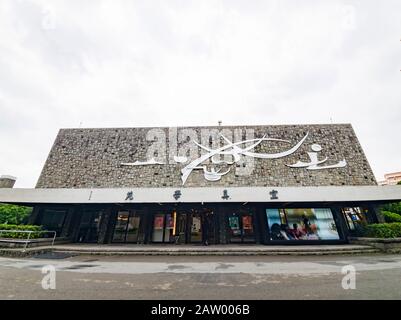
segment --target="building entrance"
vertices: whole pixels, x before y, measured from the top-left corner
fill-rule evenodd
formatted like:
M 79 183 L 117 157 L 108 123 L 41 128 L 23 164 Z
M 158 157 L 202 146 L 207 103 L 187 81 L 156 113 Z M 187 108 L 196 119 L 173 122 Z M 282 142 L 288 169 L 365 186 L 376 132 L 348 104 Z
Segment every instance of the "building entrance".
M 231 212 L 227 215 L 228 223 L 228 229 L 229 241 L 232 243 L 238 243 L 255 242 L 254 219 L 254 215 L 253 211 L 246 211 L 239 210 Z
M 214 226 L 215 224 L 213 211 L 209 209 L 200 208 L 202 209 L 180 209 L 165 213 L 153 213 L 152 242 L 161 243 L 172 243 L 179 244 L 192 243 L 196 244 L 205 243 L 215 243 Z
M 128 211 L 119 211 L 117 215 L 117 220 L 115 226 L 113 235 L 112 242 L 123 243 L 144 243 L 144 226 L 143 219 L 144 215 L 141 211 L 131 210 Z

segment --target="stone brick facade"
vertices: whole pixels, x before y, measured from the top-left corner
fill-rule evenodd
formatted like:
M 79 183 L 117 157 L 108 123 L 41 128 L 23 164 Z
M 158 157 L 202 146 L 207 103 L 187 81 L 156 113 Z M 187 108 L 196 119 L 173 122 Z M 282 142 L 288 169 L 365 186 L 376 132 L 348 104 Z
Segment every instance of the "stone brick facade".
M 231 170 L 218 181 L 207 181 L 201 170 L 193 170 L 183 187 L 242 186 L 278 186 L 376 185 L 376 180 L 351 125 L 347 124 L 331 124 L 329 125 L 295 125 L 196 127 L 162 128 L 108 128 L 86 129 L 61 129 L 56 139 L 37 183 L 37 188 L 107 188 L 130 187 L 182 187 L 181 169 L 186 165 L 172 161 L 174 155 L 187 156 L 192 159 L 200 156 L 204 151 L 193 143 L 193 139 L 203 145 L 214 149 L 227 143 L 218 133 L 222 132 L 226 137 L 235 142 L 251 138 L 259 138 L 265 135 L 270 138 L 288 140 L 288 142 L 272 141 L 264 141 L 250 151 L 258 153 L 275 153 L 284 151 L 297 143 L 308 133 L 308 137 L 297 151 L 285 157 L 277 159 L 259 159 L 241 156 L 241 161 L 230 165 L 226 164 L 216 165 L 209 163 L 208 168 L 215 167 L 223 172 Z M 325 164 L 332 165 L 344 159 L 348 162 L 345 167 L 319 170 L 309 170 L 305 168 L 291 168 L 285 165 L 299 161 L 308 162 L 312 144 L 319 144 L 322 149 L 318 154 L 319 160 L 329 158 Z M 125 166 L 120 163 L 149 160 L 150 151 L 156 160 L 166 163 L 161 165 Z M 247 166 L 251 168 L 249 174 L 245 173 Z

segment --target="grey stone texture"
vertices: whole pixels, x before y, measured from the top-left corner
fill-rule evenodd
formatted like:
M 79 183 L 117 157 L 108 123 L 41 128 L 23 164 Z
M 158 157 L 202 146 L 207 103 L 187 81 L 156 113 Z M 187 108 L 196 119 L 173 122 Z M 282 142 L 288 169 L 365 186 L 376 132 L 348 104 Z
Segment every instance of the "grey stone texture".
M 17 180 L 13 177 L 9 176 L 0 176 L 0 188 L 13 188 L 16 181 Z
M 206 152 L 189 140 L 194 139 L 206 146 L 215 148 L 226 143 L 217 133 L 222 132 L 232 141 L 239 141 L 251 138 L 267 137 L 286 140 L 290 142 L 264 141 L 251 151 L 259 153 L 274 153 L 288 150 L 308 133 L 308 137 L 298 150 L 289 156 L 277 159 L 254 159 L 254 164 L 248 162 L 252 158 L 243 156 L 241 162 L 232 164 L 206 164 L 209 170 L 214 167 L 222 172 L 230 169 L 229 173 L 223 176 L 221 180 L 212 182 L 205 179 L 202 170 L 194 170 L 183 187 L 242 186 L 263 186 L 276 187 L 286 186 L 377 185 L 376 180 L 353 129 L 350 124 L 327 124 L 325 125 L 283 125 L 249 126 L 184 127 L 172 128 L 119 128 L 67 129 L 60 129 L 37 183 L 36 188 L 106 188 L 129 187 L 182 187 L 181 170 L 185 165 L 173 161 L 173 155 L 186 155 L 192 159 Z M 321 165 L 332 165 L 343 159 L 347 160 L 347 166 L 343 168 L 312 170 L 304 168 L 290 168 L 285 164 L 293 164 L 299 161 L 308 162 L 312 144 L 319 144 L 323 148 L 318 154 L 319 160 L 328 158 L 327 162 Z M 154 155 L 155 159 L 167 163 L 162 165 L 124 166 L 120 163 L 149 160 L 150 154 Z M 214 132 L 210 139 L 207 134 L 210 129 Z M 153 137 L 153 132 L 160 133 L 158 137 Z M 252 168 L 249 173 L 243 172 L 247 168 Z

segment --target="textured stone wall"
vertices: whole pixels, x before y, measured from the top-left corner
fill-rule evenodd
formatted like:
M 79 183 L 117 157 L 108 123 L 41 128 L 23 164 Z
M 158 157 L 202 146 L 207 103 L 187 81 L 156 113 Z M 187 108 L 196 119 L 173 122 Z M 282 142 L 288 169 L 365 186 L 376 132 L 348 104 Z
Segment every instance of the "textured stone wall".
M 231 170 L 218 181 L 207 181 L 204 176 L 202 170 L 193 170 L 183 187 L 240 186 L 312 186 L 341 185 L 376 185 L 375 178 L 351 125 L 347 124 L 334 124 L 330 125 L 300 125 L 212 127 L 172 128 L 135 128 L 61 129 L 57 137 L 37 183 L 37 188 L 102 188 L 125 187 L 182 187 L 181 170 L 185 165 L 173 161 L 173 155 L 187 156 L 193 159 L 206 152 L 194 144 L 191 139 L 214 149 L 226 143 L 217 133 L 221 132 L 232 141 L 239 141 L 254 137 L 258 138 L 266 135 L 271 138 L 289 140 L 289 142 L 264 141 L 251 151 L 259 153 L 274 153 L 286 150 L 297 143 L 308 133 L 308 137 L 297 151 L 290 155 L 279 159 L 258 159 L 242 156 L 240 162 L 232 164 L 206 165 L 209 170 L 213 167 L 222 171 Z M 299 161 L 308 162 L 312 144 L 318 144 L 323 148 L 318 154 L 319 159 L 329 158 L 323 165 L 332 165 L 343 159 L 347 160 L 347 166 L 343 168 L 312 170 L 304 168 L 290 168 L 285 164 L 293 164 Z M 155 159 L 167 163 L 162 165 L 122 166 L 121 162 L 148 161 L 151 154 Z M 225 156 L 228 160 L 232 160 L 232 156 Z M 214 133 L 209 137 L 210 129 Z

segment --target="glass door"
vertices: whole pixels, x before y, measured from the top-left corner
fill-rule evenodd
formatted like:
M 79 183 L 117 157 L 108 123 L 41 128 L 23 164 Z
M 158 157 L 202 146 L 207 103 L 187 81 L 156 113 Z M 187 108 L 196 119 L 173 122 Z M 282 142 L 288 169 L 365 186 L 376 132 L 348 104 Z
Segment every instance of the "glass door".
M 234 213 L 233 213 L 228 216 L 229 235 L 230 237 L 230 242 L 241 242 L 242 240 L 241 241 L 242 236 L 240 224 L 240 217 L 238 214 Z
M 129 216 L 129 212 L 127 211 L 120 211 L 117 216 L 117 220 L 115 225 L 113 237 L 112 241 L 115 242 L 125 242 L 125 238 L 126 232 Z
M 134 243 L 138 243 L 143 242 L 144 235 L 143 220 L 143 214 L 139 212 L 133 211 L 120 211 L 117 216 L 117 220 L 115 225 L 112 242 Z
M 171 243 L 175 241 L 174 233 L 173 235 L 176 222 L 176 217 L 175 213 L 158 213 L 153 215 L 153 219 L 152 242 L 161 243 Z
M 139 242 L 140 238 L 140 233 L 141 235 L 140 229 L 141 217 L 137 215 L 130 215 L 129 220 L 128 218 L 128 223 L 126 235 L 126 242 L 132 242 L 136 243 Z
M 228 230 L 229 234 L 230 242 L 237 243 L 251 242 L 255 242 L 254 223 L 254 216 L 252 212 L 233 212 L 228 215 Z
M 242 215 L 242 238 L 243 242 L 254 242 L 255 240 L 254 230 L 253 217 L 252 213 L 247 213 Z
M 198 243 L 202 241 L 202 219 L 201 214 L 197 213 L 191 213 L 190 217 L 191 222 L 190 233 L 190 242 L 193 243 Z
M 173 233 L 175 237 L 175 242 L 178 243 L 186 243 L 187 241 L 187 214 L 185 213 L 175 213 L 174 217 L 175 221 L 175 223 Z

